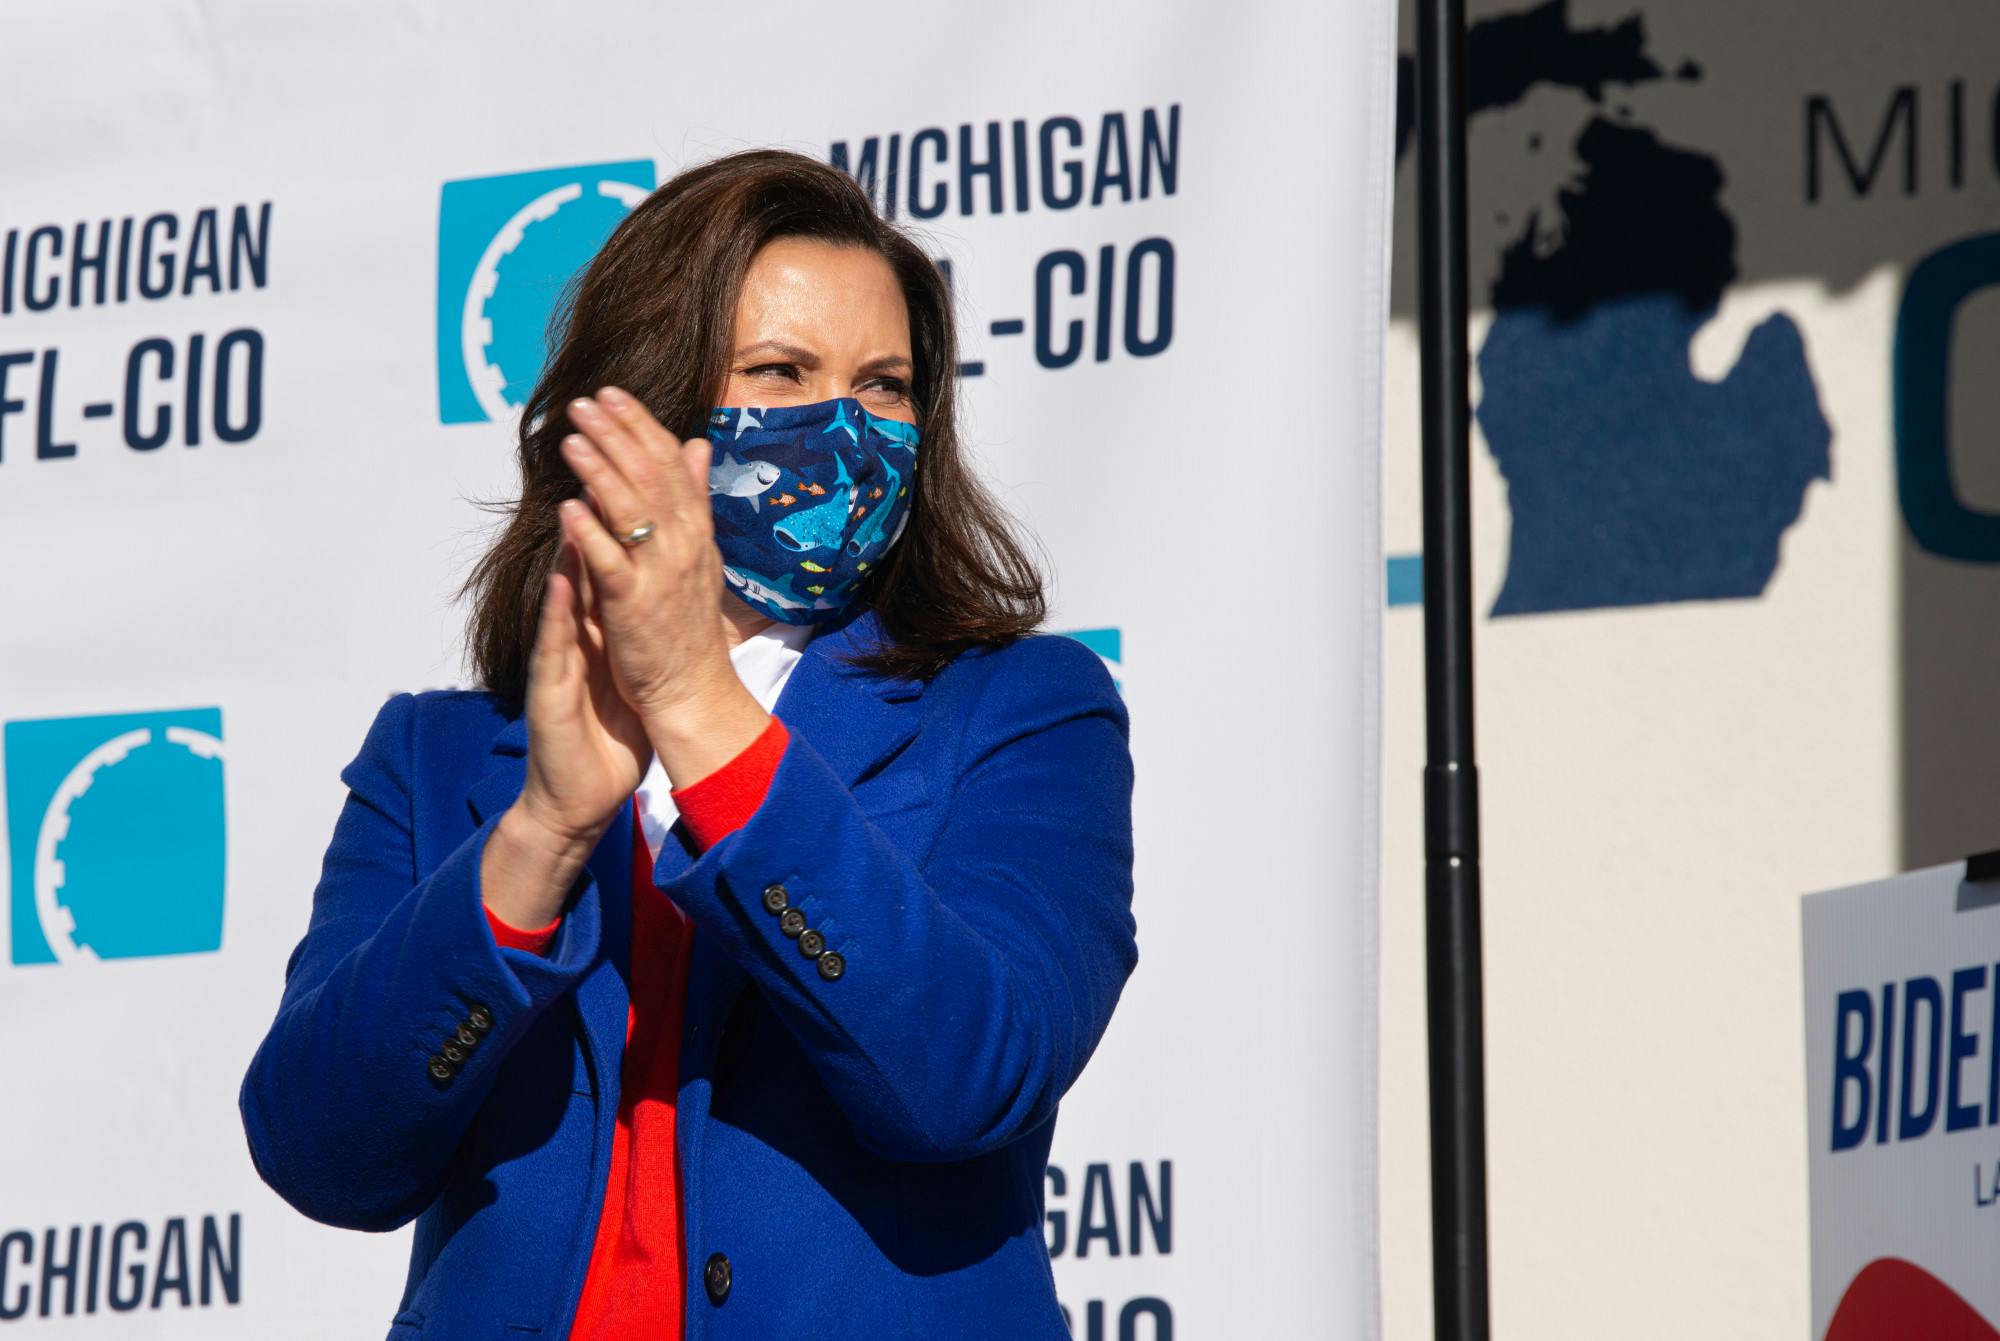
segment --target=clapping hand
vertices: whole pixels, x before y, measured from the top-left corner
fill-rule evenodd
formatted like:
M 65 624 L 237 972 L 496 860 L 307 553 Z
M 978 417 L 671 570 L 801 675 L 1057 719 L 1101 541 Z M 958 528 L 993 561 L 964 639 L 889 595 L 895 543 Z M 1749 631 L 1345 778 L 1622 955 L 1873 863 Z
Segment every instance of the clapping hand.
M 621 694 L 645 720 L 664 722 L 683 717 L 691 706 L 720 699 L 737 685 L 718 611 L 723 584 L 721 557 L 715 544 L 707 481 L 713 450 L 707 439 L 678 440 L 636 399 L 612 386 L 592 398 L 578 398 L 566 408 L 578 431 L 562 439 L 563 457 L 586 487 L 596 511 L 573 499 L 561 505 L 563 536 L 579 550 L 594 597 L 593 615 L 604 630 L 611 668 Z M 654 529 L 633 544 L 618 540 L 649 524 Z
M 682 788 L 724 764 L 757 737 L 770 720 L 734 674 L 721 604 L 726 597 L 706 486 L 713 448 L 706 439 L 679 440 L 631 395 L 611 386 L 566 407 L 576 431 L 562 439 L 563 457 L 583 483 L 588 501 L 568 499 L 559 508 L 564 549 L 547 582 L 531 661 L 526 705 L 529 733 L 527 776 L 505 847 L 538 868 L 573 874 L 638 785 L 656 752 L 673 785 Z M 516 926 L 539 926 L 557 913 L 567 880 L 501 878 L 490 880 L 485 902 Z

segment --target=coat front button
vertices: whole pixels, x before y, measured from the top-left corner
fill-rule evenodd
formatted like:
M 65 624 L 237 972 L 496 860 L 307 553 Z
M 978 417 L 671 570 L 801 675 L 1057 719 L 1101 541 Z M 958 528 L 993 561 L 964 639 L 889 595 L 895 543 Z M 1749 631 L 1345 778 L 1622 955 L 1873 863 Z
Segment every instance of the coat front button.
M 823 979 L 830 982 L 839 979 L 844 972 L 844 957 L 838 952 L 829 950 L 820 955 L 817 960 L 818 973 Z
M 782 884 L 774 883 L 765 888 L 762 897 L 763 904 L 767 911 L 774 915 L 782 914 L 789 905 L 788 892 Z
M 718 1305 L 722 1304 L 730 1292 L 732 1284 L 731 1264 L 725 1254 L 718 1252 L 710 1255 L 706 1262 L 703 1275 L 706 1292 L 712 1303 Z
M 818 958 L 824 952 L 824 936 L 816 930 L 807 929 L 798 936 L 797 945 L 801 954 L 810 958 Z

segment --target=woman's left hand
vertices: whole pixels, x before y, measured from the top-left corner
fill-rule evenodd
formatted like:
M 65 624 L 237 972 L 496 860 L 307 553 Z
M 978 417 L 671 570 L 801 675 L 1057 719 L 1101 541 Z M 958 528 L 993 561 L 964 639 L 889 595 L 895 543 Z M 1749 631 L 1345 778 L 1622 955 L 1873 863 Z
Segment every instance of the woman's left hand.
M 568 416 L 579 431 L 562 439 L 564 459 L 587 487 L 602 519 L 577 499 L 562 504 L 562 527 L 583 555 L 615 682 L 641 719 L 675 785 L 683 787 L 748 744 L 765 715 L 741 684 L 730 661 L 719 604 L 725 587 L 707 491 L 713 446 L 704 437 L 681 441 L 663 427 L 637 399 L 613 386 L 569 403 Z M 651 520 L 656 529 L 648 538 L 628 548 L 615 537 Z

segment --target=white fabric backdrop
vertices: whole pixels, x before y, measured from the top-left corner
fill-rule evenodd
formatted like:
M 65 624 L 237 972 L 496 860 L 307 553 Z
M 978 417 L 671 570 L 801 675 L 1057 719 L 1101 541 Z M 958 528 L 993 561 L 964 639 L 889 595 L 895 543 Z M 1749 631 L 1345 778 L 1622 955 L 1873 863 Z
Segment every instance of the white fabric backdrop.
M 1062 1111 L 1048 1189 L 1056 1277 L 1079 1339 L 1375 1335 L 1374 1096 L 1379 394 L 1393 98 L 1390 4 L 875 6 L 668 7 L 604 2 L 570 5 L 22 4 L 9 11 L 10 76 L 0 95 L 0 558 L 10 574 L 0 645 L 9 916 L 0 921 L 0 1313 L 30 1335 L 347 1338 L 385 1331 L 400 1289 L 407 1242 L 317 1227 L 264 1190 L 247 1160 L 235 1102 L 243 1067 L 270 1018 L 344 790 L 336 779 L 385 695 L 463 682 L 455 586 L 489 525 L 469 503 L 513 485 L 506 403 L 532 371 L 536 270 L 682 165 L 762 143 L 863 164 L 872 137 L 878 198 L 896 167 L 898 217 L 943 203 L 915 224 L 951 268 L 964 322 L 969 442 L 1004 499 L 1043 541 L 1057 577 L 1054 622 L 1112 658 L 1134 717 L 1141 963 L 1104 1045 Z M 1001 170 L 960 181 L 961 147 L 987 158 L 993 125 Z

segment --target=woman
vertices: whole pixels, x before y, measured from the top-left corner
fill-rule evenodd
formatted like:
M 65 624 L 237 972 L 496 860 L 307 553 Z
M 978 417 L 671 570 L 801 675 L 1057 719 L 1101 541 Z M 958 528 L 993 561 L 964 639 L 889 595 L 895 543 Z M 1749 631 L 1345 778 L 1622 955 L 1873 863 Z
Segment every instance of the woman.
M 523 416 L 523 491 L 506 530 L 466 584 L 477 596 L 470 641 L 485 690 L 396 694 L 381 709 L 343 780 L 349 787 L 278 1012 L 241 1089 L 246 1134 L 259 1174 L 302 1213 L 333 1225 L 380 1231 L 418 1221 L 395 1337 L 1065 1337 L 1041 1230 L 1043 1173 L 1058 1101 L 1088 1061 L 1134 963 L 1127 718 L 1102 664 L 1073 640 L 1031 635 L 1044 606 L 1034 570 L 958 454 L 950 296 L 938 270 L 841 172 L 796 154 L 758 150 L 687 170 L 632 211 L 582 277 L 555 353 Z

